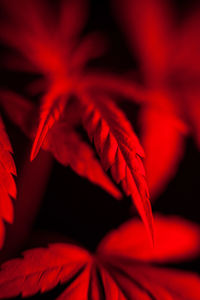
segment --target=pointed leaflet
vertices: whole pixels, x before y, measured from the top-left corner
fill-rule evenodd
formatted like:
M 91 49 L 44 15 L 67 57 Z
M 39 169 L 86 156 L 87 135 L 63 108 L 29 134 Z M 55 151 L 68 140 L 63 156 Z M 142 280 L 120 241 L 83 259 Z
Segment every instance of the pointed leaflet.
M 131 195 L 133 201 L 147 228 L 150 235 L 153 239 L 153 231 L 151 207 L 148 196 L 148 189 L 146 184 L 145 173 L 142 161 L 144 155 L 143 150 L 130 124 L 122 112 L 109 99 L 104 96 L 92 100 L 91 97 L 85 94 L 86 95 L 82 95 L 82 100 L 85 106 L 83 117 L 83 123 L 92 141 L 93 139 L 97 151 L 100 157 L 105 170 L 110 169 L 112 176 L 117 183 L 121 183 L 123 189 L 127 196 Z
M 16 187 L 15 182 L 11 174 L 16 175 L 16 168 L 11 153 L 13 152 L 12 149 L 10 142 L 6 133 L 4 125 L 0 115 L 0 248 L 2 247 L 4 240 L 4 226 L 3 221 L 5 221 L 11 223 L 13 222 L 13 206 L 12 202 L 11 197 L 16 198 Z
M 117 284 L 119 288 L 125 292 L 127 299 L 162 300 L 184 300 L 188 299 L 193 300 L 200 300 L 200 277 L 197 275 L 190 272 L 177 271 L 164 268 L 156 267 L 152 267 L 147 264 L 138 263 L 133 261 L 124 261 L 119 259 L 115 264 L 111 263 L 112 264 L 107 263 L 106 266 L 110 274 Z
M 88 267 L 86 267 L 79 275 L 65 290 L 56 300 L 74 300 L 79 299 L 86 300 L 91 299 L 88 294 L 89 292 L 89 283 L 90 277 L 89 279 L 90 273 L 90 266 Z M 93 299 L 96 300 L 98 299 Z
M 7 297 L 13 297 L 22 293 L 22 296 L 30 296 L 35 294 L 40 291 L 43 292 L 47 291 L 55 287 L 59 282 L 64 283 L 69 281 L 81 271 L 88 262 L 90 258 L 89 254 L 84 250 L 78 247 L 72 245 L 58 244 L 51 244 L 48 249 L 38 248 L 26 251 L 23 254 L 24 258 L 14 259 L 2 265 L 0 280 L 0 299 Z
M 71 244 L 53 244 L 46 248 L 39 248 L 26 251 L 23 254 L 23 258 L 14 259 L 7 262 L 2 265 L 0 273 L 0 299 L 18 296 L 21 292 L 23 297 L 33 295 L 40 291 L 43 292 L 50 290 L 60 283 L 68 283 L 65 290 L 56 300 L 73 299 L 71 300 L 84 299 L 100 300 L 105 297 L 109 299 L 118 300 L 132 299 L 181 300 L 189 299 L 192 300 L 199 300 L 200 294 L 200 278 L 195 274 L 159 268 L 145 264 L 142 257 L 137 260 L 138 255 L 134 256 L 134 253 L 139 253 L 140 248 L 143 252 L 146 245 L 143 239 L 144 235 L 138 236 L 138 233 L 143 233 L 144 230 L 138 222 L 133 220 L 128 222 L 121 226 L 118 230 L 111 233 L 102 241 L 102 246 L 99 247 L 97 253 L 93 256 L 83 249 Z M 158 230 L 162 231 L 165 222 L 164 230 L 167 235 L 158 234 L 159 238 L 163 239 L 167 237 L 171 240 L 170 233 L 174 236 L 173 231 L 174 224 L 180 225 L 181 236 L 188 227 L 189 231 L 194 231 L 195 235 L 200 234 L 196 232 L 197 227 L 190 224 L 183 220 L 173 218 L 168 221 L 159 217 L 158 222 Z M 169 244 L 167 247 L 169 256 L 173 245 Z M 135 238 L 141 239 L 139 243 L 135 243 Z
M 121 198 L 121 193 L 106 174 L 103 169 L 99 161 L 96 157 L 95 153 L 92 147 L 83 140 L 80 134 L 76 131 L 75 127 L 79 124 L 81 112 L 74 102 L 73 106 L 69 104 L 62 118 L 55 124 L 47 135 L 42 145 L 42 148 L 51 152 L 55 159 L 64 166 L 70 166 L 77 174 L 86 178 L 93 183 L 98 185 L 104 189 L 117 199 Z M 29 138 L 33 138 L 34 136 L 35 120 L 37 119 L 37 111 L 35 106 L 31 102 L 26 100 L 14 93 L 7 91 L 0 91 L 0 98 L 3 109 L 12 122 L 18 126 Z
M 8 11 L 13 17 L 16 22 L 16 26 L 8 24 L 5 26 L 6 40 L 16 47 L 27 58 L 36 66 L 43 75 L 45 75 L 52 85 L 43 100 L 41 108 L 41 113 L 39 127 L 36 136 L 31 155 L 31 160 L 36 156 L 48 130 L 59 117 L 64 108 L 64 104 L 63 93 L 67 92 L 69 83 L 67 83 L 67 89 L 66 86 L 66 81 L 63 85 L 63 75 L 65 79 L 67 66 L 66 63 L 66 52 L 67 44 L 64 48 L 56 37 L 55 31 L 52 33 L 41 14 L 43 9 L 42 4 L 37 1 L 30 0 L 28 5 L 22 0 L 20 0 L 20 3 L 24 4 L 27 9 L 27 16 L 23 17 L 18 7 L 21 5 L 14 3 L 13 7 L 10 2 L 3 2 Z M 18 30 L 18 34 L 14 34 L 16 27 Z
M 107 235 L 100 244 L 97 251 L 97 256 L 110 276 L 116 283 L 119 289 L 124 292 L 126 299 L 144 299 L 149 300 L 153 299 L 164 300 L 170 300 L 172 299 L 181 300 L 189 299 L 194 300 L 200 300 L 200 277 L 194 274 L 166 269 L 158 267 L 152 267 L 148 264 L 145 264 L 144 261 L 166 262 L 189 257 L 194 254 L 198 256 L 200 244 L 199 233 L 200 228 L 196 225 L 178 217 L 165 217 L 157 216 L 155 219 L 155 249 L 152 249 L 145 238 L 144 232 L 144 228 L 139 220 L 132 220 L 127 222 L 114 231 Z
M 127 299 L 125 296 L 123 291 L 121 290 L 120 290 L 119 286 L 118 286 L 116 281 L 111 277 L 109 273 L 106 269 L 101 267 L 100 270 L 100 272 L 103 284 L 105 294 L 105 298 L 107 299 L 114 300 L 125 300 Z
M 49 129 L 53 126 L 54 122 L 58 120 L 64 110 L 68 97 L 68 95 L 60 95 L 56 87 L 55 90 L 53 90 L 47 94 L 45 98 L 43 99 L 43 103 L 41 109 L 39 126 L 36 135 L 33 145 L 31 153 L 31 160 L 33 160 L 36 156 L 44 140 Z

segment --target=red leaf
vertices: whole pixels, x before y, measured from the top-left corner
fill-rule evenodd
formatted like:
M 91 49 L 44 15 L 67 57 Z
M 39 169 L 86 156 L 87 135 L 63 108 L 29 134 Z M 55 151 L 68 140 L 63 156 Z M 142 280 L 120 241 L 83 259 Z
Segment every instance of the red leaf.
M 82 98 L 82 99 L 85 104 L 85 110 L 83 118 L 84 125 L 90 137 L 94 142 L 97 152 L 100 157 L 105 170 L 110 169 L 112 176 L 117 183 L 121 183 L 123 189 L 127 196 L 131 195 L 132 199 L 146 226 L 152 239 L 153 237 L 153 231 L 151 207 L 148 196 L 148 189 L 146 184 L 144 167 L 141 159 L 142 159 L 144 155 L 143 150 L 137 138 L 125 116 L 110 100 L 105 97 L 101 97 L 94 101 L 89 97 L 87 96 Z
M 100 268 L 100 272 L 104 289 L 105 294 L 105 298 L 107 299 L 114 300 L 116 299 L 121 300 L 125 300 L 127 299 L 124 294 L 124 290 L 123 292 L 119 287 L 117 283 L 112 277 L 107 270 L 104 269 L 106 268 Z
M 73 38 L 78 36 L 81 32 L 84 25 L 86 21 L 87 15 L 87 1 L 83 0 L 61 0 L 60 12 L 59 25 L 58 32 L 62 38 L 62 39 L 70 41 L 74 39 Z
M 84 267 L 88 261 L 90 255 L 84 250 L 75 246 L 62 244 L 51 244 L 48 249 L 41 249 L 43 248 L 34 249 L 24 252 L 24 259 L 14 259 L 4 264 L 1 273 L 2 276 L 0 280 L 0 298 L 8 297 L 12 297 L 21 293 L 24 296 L 30 296 L 40 291 L 44 292 L 53 288 L 60 282 L 61 283 L 67 282 L 80 272 Z
M 42 148 L 51 152 L 55 159 L 64 166 L 69 166 L 78 174 L 86 178 L 104 189 L 117 199 L 121 198 L 122 195 L 106 174 L 97 158 L 96 158 L 94 150 L 87 143 L 83 141 L 80 135 L 75 131 L 75 127 L 78 124 L 80 116 L 80 111 L 75 102 L 73 105 L 68 105 L 68 106 L 62 118 L 57 123 L 53 125 L 51 131 L 47 133 L 47 135 L 42 144 Z M 34 136 L 34 118 L 37 119 L 36 114 L 36 108 L 32 103 L 13 93 L 6 91 L 1 91 L 0 95 L 1 95 L 2 106 L 8 116 L 28 137 L 33 138 Z
M 199 300 L 200 294 L 200 278 L 198 275 L 191 273 L 172 270 L 169 270 L 165 268 L 152 267 L 148 265 L 138 264 L 132 261 L 119 261 L 114 264 L 116 265 L 111 264 L 111 265 L 108 264 L 107 268 L 112 277 L 117 283 L 117 284 L 121 290 L 125 291 L 126 299 L 140 299 L 149 300 L 153 299 L 160 300 L 170 300 L 168 299 L 181 300 L 189 299 L 194 300 Z
M 167 112 L 167 104 L 164 110 L 160 109 L 153 106 L 148 107 L 141 110 L 140 119 L 141 135 L 142 135 L 141 139 L 145 150 L 146 155 L 145 164 L 147 172 L 148 185 L 149 187 L 151 197 L 154 198 L 161 193 L 164 188 L 174 175 L 178 168 L 179 162 L 183 156 L 184 152 L 184 140 L 186 132 L 186 126 L 180 122 L 176 116 L 170 112 Z
M 146 160 L 147 177 L 151 195 L 156 196 L 160 193 L 177 170 L 180 161 L 183 155 L 185 134 L 190 130 L 193 131 L 199 145 L 199 106 L 198 99 L 200 94 L 199 87 L 199 55 L 200 43 L 198 38 L 199 34 L 199 19 L 200 14 L 199 5 L 196 6 L 193 13 L 188 16 L 186 20 L 180 24 L 172 23 L 172 13 L 167 1 L 155 0 L 144 0 L 140 1 L 134 0 L 118 0 L 115 6 L 117 14 L 134 54 L 137 49 L 139 54 L 146 86 L 142 89 L 143 95 L 138 92 L 138 97 L 133 95 L 129 99 L 138 102 L 138 98 L 142 99 L 142 114 L 140 126 L 142 124 L 142 140 L 147 159 Z
M 79 247 L 69 244 L 52 244 L 47 249 L 41 248 L 29 250 L 23 253 L 23 258 L 13 259 L 3 264 L 0 273 L 0 298 L 3 299 L 16 296 L 22 293 L 22 297 L 34 295 L 39 291 L 44 292 L 50 290 L 60 283 L 62 284 L 67 283 L 66 289 L 57 299 L 61 300 L 68 299 L 74 300 L 81 299 L 91 299 L 100 300 L 104 298 L 116 300 L 135 299 L 140 299 L 151 300 L 152 298 L 160 300 L 170 300 L 168 299 L 183 300 L 187 299 L 194 300 L 199 300 L 200 294 L 200 278 L 195 274 L 155 267 L 149 265 L 142 261 L 142 257 L 138 258 L 139 250 L 145 249 L 145 241 L 141 239 L 139 244 L 135 244 L 135 239 L 141 231 L 139 231 L 138 222 L 130 221 L 114 232 L 109 234 L 102 243 L 105 247 L 100 246 L 96 254 L 91 254 Z M 163 229 L 162 223 L 165 224 L 165 231 L 162 237 L 168 240 L 170 245 L 172 230 L 172 226 L 168 227 L 171 221 L 165 221 L 168 219 L 160 219 L 157 224 L 160 231 Z M 173 223 L 184 224 L 181 235 L 183 238 L 183 231 L 188 228 L 192 233 L 194 227 L 184 221 L 179 222 L 175 217 Z M 194 232 L 197 236 L 196 227 Z M 170 257 L 170 246 L 168 248 Z
M 200 90 L 198 86 L 197 90 L 194 89 L 184 90 L 184 94 L 187 98 L 186 101 L 186 105 L 188 117 L 191 128 L 191 130 L 195 139 L 195 140 L 199 150 L 200 148 L 200 102 L 199 104 Z
M 44 143 L 43 148 L 50 151 L 54 156 L 57 161 L 63 165 L 68 166 L 68 165 L 78 174 L 86 178 L 92 182 L 100 186 L 116 198 L 119 199 L 122 195 L 116 187 L 111 181 L 102 168 L 101 164 L 95 156 L 95 154 L 93 150 L 87 143 L 82 140 L 81 136 L 74 131 L 70 131 L 67 122 L 65 123 L 58 123 L 55 128 L 54 127 Z
M 23 131 L 27 136 L 32 136 L 33 138 L 33 127 L 36 126 L 35 123 L 37 119 L 37 111 L 35 106 L 29 101 L 28 101 L 21 96 L 13 92 L 6 90 L 0 90 L 0 100 L 1 106 L 4 111 L 9 119 Z
M 60 95 L 59 87 L 54 87 L 56 88 L 49 93 L 48 93 L 44 99 L 42 104 L 40 116 L 40 121 L 39 125 L 33 145 L 30 159 L 33 160 L 36 156 L 46 136 L 48 131 L 58 119 L 59 119 L 63 112 L 68 98 L 68 95 L 64 95 L 61 93 Z
M 199 54 L 200 48 L 200 42 L 199 38 L 200 32 L 200 10 L 199 3 L 197 3 L 197 7 L 195 7 L 190 15 L 186 19 L 182 26 L 174 37 L 174 42 L 175 48 L 173 54 L 171 58 L 172 60 L 171 65 L 175 71 L 179 72 L 179 76 L 184 78 L 184 77 L 188 78 L 196 74 L 199 78 L 200 68 L 200 58 Z
M 187 258 L 191 258 L 198 255 L 200 250 L 200 228 L 195 224 L 175 216 L 165 216 L 156 215 L 154 221 L 155 242 L 153 248 L 148 242 L 145 235 L 145 229 L 140 220 L 134 219 L 126 223 L 116 230 L 107 235 L 98 247 L 98 252 L 102 255 L 103 252 L 110 257 L 120 257 L 126 259 L 159 262 L 170 262 L 174 261 L 176 262 Z
M 139 55 L 141 60 L 144 73 L 149 82 L 158 80 L 160 82 L 166 74 L 166 70 L 168 70 L 169 60 L 169 53 L 171 45 L 171 35 L 170 37 L 171 29 L 170 14 L 167 1 L 153 0 L 145 0 L 141 1 L 133 0 L 117 0 L 117 6 L 114 0 L 115 8 L 117 8 L 117 15 L 128 37 L 129 42 L 133 50 L 137 47 Z
M 147 97 L 147 91 L 141 86 L 136 82 L 131 81 L 130 79 L 124 77 L 126 76 L 121 77 L 114 74 L 110 74 L 97 72 L 93 72 L 89 73 L 90 72 L 86 73 L 84 77 L 80 83 L 80 88 L 84 90 L 84 91 L 88 91 L 91 87 L 97 91 L 102 92 L 110 93 L 120 95 L 127 98 L 131 100 L 134 99 L 135 102 L 142 103 L 146 101 Z
M 11 223 L 13 222 L 13 206 L 11 198 L 16 198 L 16 192 L 17 194 L 15 182 L 12 175 L 16 175 L 16 169 L 14 161 L 11 154 L 13 152 L 12 147 L 9 140 L 4 127 L 3 121 L 0 116 L 0 248 L 2 247 L 4 240 L 5 230 L 3 222 L 4 221 Z
M 34 1 L 30 0 L 29 2 L 23 0 L 15 1 L 11 1 L 2 1 L 1 4 L 5 10 L 7 17 L 3 22 L 0 32 L 1 37 L 10 45 L 15 48 L 34 66 L 36 71 L 39 71 L 46 75 L 51 76 L 56 75 L 63 72 L 64 69 L 62 61 L 65 56 L 61 47 L 55 36 L 55 29 L 51 31 L 51 27 L 49 24 L 47 16 L 49 10 L 47 5 L 45 8 L 45 15 L 44 13 L 44 9 L 41 1 Z M 20 7 L 23 7 L 26 12 L 26 17 L 21 11 Z

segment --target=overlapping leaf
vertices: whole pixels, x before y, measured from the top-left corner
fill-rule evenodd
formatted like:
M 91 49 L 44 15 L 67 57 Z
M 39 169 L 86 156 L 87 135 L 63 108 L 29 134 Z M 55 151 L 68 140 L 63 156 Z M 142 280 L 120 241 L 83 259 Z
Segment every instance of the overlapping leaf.
M 12 16 L 15 26 L 5 24 L 5 32 L 1 32 L 2 37 L 10 44 L 15 47 L 41 72 L 47 77 L 50 83 L 50 87 L 51 91 L 47 93 L 43 100 L 41 107 L 40 121 L 33 147 L 31 155 L 32 160 L 36 155 L 48 130 L 59 117 L 64 109 L 64 103 L 68 97 L 62 97 L 63 89 L 64 91 L 68 90 L 69 83 L 66 79 L 64 85 L 62 82 L 70 71 L 69 66 L 69 55 L 71 51 L 72 43 L 71 39 L 74 38 L 74 35 L 78 34 L 83 25 L 82 19 L 85 19 L 85 10 L 84 5 L 85 1 L 63 1 L 60 10 L 60 23 L 55 30 L 49 22 L 50 20 L 55 23 L 50 16 L 50 14 L 48 6 L 43 7 L 44 3 L 40 4 L 39 1 L 30 1 L 27 4 L 25 0 L 20 0 L 20 3 L 16 1 L 3 1 L 3 4 L 7 12 Z M 21 11 L 20 7 L 24 7 L 26 10 L 26 17 L 21 15 Z M 73 27 L 69 20 L 76 20 L 76 26 Z M 14 34 L 17 27 L 18 33 L 17 35 Z M 45 9 L 47 16 L 43 13 Z M 65 20 L 65 15 L 69 17 Z M 82 10 L 80 9 L 80 5 L 82 5 Z M 65 47 L 62 46 L 64 42 Z
M 14 22 L 19 30 L 18 35 L 14 34 L 16 28 L 5 22 L 4 26 L 5 32 L 1 34 L 2 38 L 15 47 L 45 76 L 46 88 L 40 109 L 39 123 L 31 154 L 31 160 L 35 157 L 42 145 L 46 143 L 46 147 L 51 149 L 58 156 L 58 151 L 60 144 L 71 143 L 71 150 L 63 152 L 59 151 L 60 160 L 69 161 L 73 169 L 80 174 L 98 183 L 117 197 L 118 192 L 103 173 L 91 149 L 75 134 L 71 132 L 68 135 L 68 139 L 62 135 L 63 143 L 59 139 L 57 147 L 54 140 L 49 146 L 45 140 L 49 131 L 58 120 L 64 117 L 66 123 L 70 123 L 69 116 L 65 111 L 73 97 L 78 98 L 80 102 L 77 110 L 81 113 L 82 105 L 85 106 L 84 95 L 94 90 L 94 98 L 92 110 L 96 113 L 100 112 L 101 121 L 106 123 L 100 135 L 100 140 L 94 142 L 106 170 L 110 168 L 112 176 L 117 183 L 121 182 L 123 190 L 127 195 L 131 195 L 136 206 L 152 237 L 153 234 L 152 216 L 142 159 L 143 151 L 129 123 L 123 114 L 111 101 L 103 98 L 99 102 L 100 87 L 108 92 L 137 94 L 137 88 L 127 89 L 130 85 L 116 77 L 108 76 L 102 80 L 104 74 L 96 75 L 96 79 L 88 76 L 85 70 L 85 66 L 89 59 L 99 56 L 104 49 L 104 42 L 96 35 L 90 34 L 78 42 L 78 34 L 82 28 L 85 11 L 81 11 L 81 6 L 85 1 L 72 1 L 62 2 L 61 7 L 65 10 L 67 15 L 71 12 L 70 19 L 80 17 L 79 23 L 74 29 L 70 24 L 68 29 L 64 28 L 68 20 L 63 19 L 65 12 L 59 12 L 57 25 L 53 21 L 48 7 L 47 10 L 47 18 L 44 17 L 44 7 L 37 1 L 32 0 L 25 4 L 29 18 L 21 16 L 21 12 L 16 3 L 12 6 L 10 1 L 2 1 L 8 14 L 14 14 Z M 104 153 L 99 153 L 101 147 L 105 141 L 101 140 L 110 130 Z M 75 163 L 73 152 L 80 156 Z M 88 131 L 98 129 L 91 127 L 86 126 Z M 92 164 L 86 167 L 86 160 Z M 95 139 L 98 139 L 98 133 L 95 133 Z M 23 44 L 18 44 L 23 38 Z M 78 145 L 83 148 L 78 149 Z M 93 166 L 95 170 L 91 171 Z M 100 105 L 103 100 L 104 104 Z
M 85 103 L 85 111 L 83 115 L 83 119 L 84 125 L 90 137 L 94 142 L 97 151 L 101 159 L 103 165 L 106 171 L 110 169 L 112 176 L 117 183 L 121 183 L 123 189 L 126 194 L 131 196 L 135 205 L 148 229 L 151 236 L 153 236 L 153 230 L 151 208 L 149 200 L 148 188 L 147 188 L 144 169 L 142 159 L 144 156 L 143 150 L 135 134 L 132 129 L 130 124 L 123 113 L 108 98 L 104 96 L 99 97 L 99 100 L 96 96 L 95 101 L 89 96 L 85 95 L 83 99 Z
M 121 198 L 121 194 L 103 170 L 102 166 L 96 157 L 94 151 L 90 145 L 82 138 L 80 133 L 76 130 L 76 126 L 78 126 L 80 121 L 80 115 L 81 113 L 77 106 L 77 103 L 73 102 L 65 111 L 64 116 L 53 126 L 51 131 L 48 133 L 46 138 L 42 144 L 42 148 L 52 153 L 52 154 L 58 162 L 65 166 L 69 166 L 78 174 L 86 178 L 92 182 L 98 185 L 107 191 L 113 196 L 118 199 Z M 9 118 L 30 138 L 34 138 L 34 135 L 36 123 L 33 118 L 37 119 L 37 110 L 35 105 L 14 93 L 5 90 L 1 92 L 2 107 Z
M 0 115 L 0 249 L 2 246 L 4 241 L 5 231 L 5 226 L 4 222 L 12 223 L 14 214 L 13 209 L 13 205 L 11 197 L 15 200 L 17 194 L 15 180 L 14 182 L 13 175 L 16 175 L 16 169 L 14 161 L 12 155 L 13 151 L 2 120 Z
M 33 295 L 40 291 L 42 293 L 52 289 L 60 283 L 63 284 L 68 283 L 66 289 L 57 299 L 86 299 L 123 299 L 153 299 L 166 300 L 171 299 L 182 300 L 187 299 L 198 300 L 200 296 L 200 278 L 195 274 L 156 267 L 145 263 L 144 261 L 169 261 L 175 257 L 184 258 L 198 252 L 200 247 L 199 242 L 199 228 L 195 225 L 175 217 L 169 219 L 160 217 L 155 218 L 157 248 L 149 253 L 150 248 L 141 234 L 144 229 L 141 223 L 135 220 L 126 223 L 120 228 L 107 236 L 101 243 L 97 250 L 96 254 L 92 254 L 81 248 L 71 244 L 53 244 L 46 248 L 37 248 L 23 252 L 23 257 L 11 260 L 2 265 L 0 273 L 0 298 L 5 299 L 9 297 L 14 297 L 20 294 L 24 297 Z M 168 246 L 164 250 L 163 243 Z M 174 239 L 176 243 L 170 243 Z M 160 233 L 164 231 L 166 235 Z M 191 232 L 193 237 L 191 240 Z
M 195 139 L 199 142 L 199 103 L 198 99 L 200 94 L 199 85 L 200 72 L 199 67 L 199 53 L 200 46 L 199 31 L 200 9 L 199 5 L 193 9 L 194 13 L 185 18 L 184 22 L 177 26 L 173 19 L 174 12 L 170 6 L 169 1 L 153 0 L 148 1 L 144 0 L 140 1 L 134 0 L 120 0 L 116 2 L 114 1 L 114 9 L 128 39 L 129 44 L 134 54 L 136 49 L 140 64 L 143 76 L 144 86 L 138 94 L 141 98 L 142 111 L 140 121 L 140 126 L 142 123 L 142 140 L 146 154 L 147 175 L 150 185 L 150 193 L 154 196 L 159 194 L 164 188 L 176 171 L 183 154 L 183 143 L 186 134 L 190 132 L 194 132 Z M 132 100 L 139 100 L 132 97 Z M 178 148 L 182 150 L 178 152 Z

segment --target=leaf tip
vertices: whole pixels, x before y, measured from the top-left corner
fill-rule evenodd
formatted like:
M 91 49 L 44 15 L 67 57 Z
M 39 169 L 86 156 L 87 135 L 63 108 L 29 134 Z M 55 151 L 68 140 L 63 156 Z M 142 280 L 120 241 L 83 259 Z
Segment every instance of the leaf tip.
M 32 162 L 36 157 L 38 153 L 40 148 L 39 147 L 37 143 L 34 142 L 36 141 L 34 141 L 30 156 L 30 161 Z

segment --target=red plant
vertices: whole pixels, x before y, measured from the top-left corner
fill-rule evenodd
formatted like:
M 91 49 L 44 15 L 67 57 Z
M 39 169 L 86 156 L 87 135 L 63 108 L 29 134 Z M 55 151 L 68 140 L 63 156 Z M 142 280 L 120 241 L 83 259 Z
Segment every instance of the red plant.
M 12 198 L 17 198 L 16 185 L 12 175 L 16 175 L 16 168 L 12 156 L 13 152 L 4 123 L 10 122 L 18 127 L 33 143 L 30 155 L 31 162 L 26 162 L 16 182 L 21 204 L 16 204 L 16 231 L 11 232 L 12 243 L 6 241 L 0 261 L 4 260 L 17 253 L 20 248 L 31 248 L 23 243 L 28 234 L 50 173 L 52 157 L 32 162 L 41 149 L 49 152 L 64 167 L 70 166 L 74 172 L 102 188 L 117 199 L 122 199 L 122 194 L 130 196 L 145 225 L 153 245 L 147 240 L 144 225 L 136 219 L 130 220 L 106 236 L 93 253 L 78 244 L 70 242 L 50 244 L 47 248 L 33 248 L 23 252 L 23 257 L 9 260 L 2 264 L 0 271 L 0 300 L 20 295 L 24 297 L 46 292 L 61 284 L 66 284 L 66 290 L 56 299 L 119 299 L 200 300 L 200 277 L 194 273 L 171 270 L 159 264 L 164 263 L 178 263 L 198 256 L 200 248 L 200 228 L 193 223 L 177 217 L 167 217 L 156 215 L 153 221 L 148 189 L 143 161 L 144 151 L 120 102 L 126 99 L 139 103 L 141 107 L 140 118 L 140 128 L 142 132 L 142 140 L 147 156 L 145 160 L 150 190 L 154 196 L 160 192 L 176 170 L 183 153 L 184 138 L 191 130 L 199 144 L 199 87 L 195 84 L 199 82 L 199 41 L 196 36 L 199 32 L 199 10 L 175 31 L 171 21 L 172 13 L 166 1 L 156 0 L 127 0 L 114 2 L 115 8 L 130 43 L 132 51 L 136 51 L 141 62 L 140 84 L 116 75 L 97 70 L 89 66 L 91 62 L 105 53 L 107 45 L 102 35 L 96 32 L 86 34 L 87 4 L 86 0 L 61 0 L 57 2 L 41 0 L 0 0 L 0 6 L 4 13 L 0 23 L 0 37 L 4 44 L 12 49 L 12 55 L 5 56 L 4 65 L 18 72 L 30 72 L 32 83 L 24 86 L 26 97 L 7 88 L 0 89 L 0 247 L 3 247 L 6 223 L 14 223 Z M 13 250 L 5 254 L 10 244 Z M 39 80 L 33 80 L 35 74 L 40 76 Z M 84 131 L 88 134 L 89 140 L 84 135 Z M 21 217 L 22 223 L 17 223 Z
M 31 154 L 31 160 L 35 157 L 43 143 L 48 132 L 63 116 L 68 129 L 68 136 L 63 140 L 59 140 L 60 143 L 68 143 L 72 149 L 66 153 L 64 164 L 69 162 L 73 169 L 79 174 L 83 175 L 104 187 L 115 195 L 119 196 L 119 194 L 103 173 L 94 156 L 91 149 L 82 141 L 74 130 L 75 126 L 82 124 L 86 130 L 96 149 L 105 170 L 109 169 L 113 179 L 116 183 L 120 183 L 125 194 L 131 196 L 151 236 L 153 237 L 152 216 L 142 160 L 144 153 L 132 128 L 125 116 L 113 102 L 112 98 L 108 95 L 109 85 L 109 76 L 106 87 L 102 87 L 102 74 L 95 73 L 95 83 L 84 69 L 86 62 L 93 57 L 100 54 L 96 49 L 98 39 L 91 34 L 78 43 L 77 37 L 82 27 L 85 14 L 84 1 L 61 1 L 60 22 L 56 25 L 53 34 L 50 30 L 52 27 L 42 19 L 42 8 L 37 1 L 28 1 L 20 0 L 26 9 L 27 17 L 22 18 L 19 2 L 3 1 L 4 6 L 13 17 L 15 24 L 5 23 L 0 33 L 3 39 L 16 48 L 44 75 L 47 82 L 47 90 L 43 96 L 40 111 L 39 124 L 35 137 Z M 79 147 L 83 147 L 79 153 L 81 163 L 74 162 L 73 153 L 77 153 Z M 74 19 L 78 19 L 81 24 L 68 24 L 67 14 Z M 74 109 L 73 103 L 70 107 L 70 95 L 76 96 Z M 88 165 L 88 158 L 91 162 L 90 168 L 95 164 L 96 168 L 91 171 L 84 164 Z M 69 25 L 67 34 L 64 30 Z M 117 79 L 111 77 L 115 83 Z M 16 27 L 19 32 L 16 36 Z M 114 90 L 112 84 L 110 90 Z M 122 84 L 122 93 L 124 88 Z
M 200 290 L 200 277 L 194 274 L 154 266 L 150 263 L 155 263 L 175 261 L 193 256 L 199 252 L 200 246 L 199 240 L 200 228 L 193 224 L 176 217 L 165 217 L 157 216 L 155 219 L 155 248 L 151 247 L 145 237 L 144 227 L 137 219 L 127 222 L 118 229 L 108 234 L 98 247 L 95 254 L 90 253 L 84 249 L 73 244 L 52 244 L 47 248 L 37 248 L 25 251 L 22 258 L 13 259 L 3 264 L 0 274 L 0 299 L 17 296 L 21 293 L 23 297 L 31 296 L 39 292 L 43 293 L 53 288 L 60 283 L 63 284 L 68 284 L 65 290 L 57 299 L 149 299 L 166 299 L 182 300 L 186 299 L 199 300 Z
M 185 141 L 185 137 L 192 133 L 199 148 L 199 127 L 200 107 L 198 98 L 200 94 L 199 86 L 200 70 L 200 58 L 199 54 L 200 44 L 200 10 L 198 5 L 194 10 L 181 24 L 177 25 L 172 17 L 174 13 L 169 5 L 170 1 L 162 0 L 119 0 L 113 2 L 116 13 L 128 40 L 131 49 L 138 57 L 140 62 L 143 84 L 141 87 L 141 93 L 138 89 L 138 97 L 130 99 L 141 103 L 140 123 L 142 142 L 147 157 L 146 162 L 147 175 L 150 193 L 154 197 L 160 194 L 177 170 L 178 164 L 182 157 Z
M 0 117 L 0 248 L 2 247 L 4 240 L 5 231 L 4 226 L 4 221 L 11 223 L 13 222 L 13 206 L 12 202 L 11 197 L 15 199 L 16 197 L 16 185 L 12 175 L 16 175 L 16 169 L 15 164 L 13 160 L 12 155 L 13 150 L 7 135 L 5 129 L 1 116 Z

